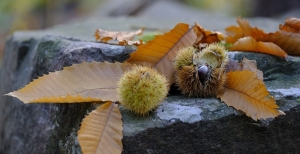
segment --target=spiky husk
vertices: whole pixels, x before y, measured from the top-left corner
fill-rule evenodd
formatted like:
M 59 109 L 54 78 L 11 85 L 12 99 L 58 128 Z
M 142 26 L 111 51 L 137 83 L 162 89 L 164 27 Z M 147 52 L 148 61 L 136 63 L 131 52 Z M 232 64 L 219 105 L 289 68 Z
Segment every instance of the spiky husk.
M 207 97 L 214 96 L 222 90 L 224 85 L 226 81 L 226 77 L 225 66 L 228 60 L 225 48 L 221 45 L 216 43 L 212 43 L 205 48 L 199 52 L 196 52 L 192 49 L 179 51 L 179 52 L 175 59 L 175 66 L 177 74 L 177 78 L 176 82 L 183 94 L 187 95 L 191 97 Z M 207 66 L 209 74 L 205 81 L 201 82 L 199 75 L 197 70 L 198 66 Z M 192 62 L 189 61 L 185 59 L 192 59 Z
M 179 50 L 175 58 L 175 62 L 174 65 L 176 70 L 178 70 L 182 68 L 184 66 L 189 66 L 193 64 L 193 54 L 195 49 L 192 47 L 185 47 L 187 48 L 183 48 Z
M 156 70 L 146 66 L 133 66 L 133 68 L 123 74 L 119 81 L 117 90 L 120 98 L 120 103 L 125 107 L 137 114 L 142 115 L 146 114 L 157 107 L 161 101 L 163 101 L 166 96 L 168 92 L 168 86 L 166 78 L 162 75 L 157 72 Z
M 190 97 L 207 97 L 214 96 L 223 89 L 223 85 L 225 84 L 226 80 L 226 75 L 223 69 L 217 68 L 213 70 L 212 71 L 210 77 L 202 84 L 199 78 L 198 73 L 196 68 L 192 66 L 184 66 L 182 69 L 177 72 L 178 74 L 177 83 L 181 90 L 184 95 L 188 95 Z
M 222 67 L 221 65 L 223 64 L 227 64 L 228 59 L 227 56 L 227 52 L 225 48 L 222 44 L 217 43 L 213 43 L 209 45 L 200 52 L 194 54 L 193 57 L 193 64 L 196 65 L 209 65 L 212 69 Z

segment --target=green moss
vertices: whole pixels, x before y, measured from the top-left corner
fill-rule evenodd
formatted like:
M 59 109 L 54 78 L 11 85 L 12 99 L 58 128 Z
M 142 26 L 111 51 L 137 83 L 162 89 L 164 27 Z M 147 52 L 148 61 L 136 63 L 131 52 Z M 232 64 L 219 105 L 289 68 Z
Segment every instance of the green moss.
M 153 33 L 148 33 L 138 36 L 137 39 L 141 39 L 142 41 L 147 42 L 154 39 L 156 35 L 159 35 L 160 33 L 155 32 Z

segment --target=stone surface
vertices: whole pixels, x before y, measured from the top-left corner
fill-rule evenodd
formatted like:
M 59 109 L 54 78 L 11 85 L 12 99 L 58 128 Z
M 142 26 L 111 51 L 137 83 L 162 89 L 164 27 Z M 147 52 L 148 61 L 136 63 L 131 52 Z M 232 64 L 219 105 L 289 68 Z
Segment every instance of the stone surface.
M 0 153 L 80 153 L 80 149 L 76 137 L 83 116 L 87 113 L 87 109 L 91 107 L 91 103 L 71 104 L 24 104 L 15 98 L 5 96 L 0 98 L 0 121 L 1 125 L 0 130 Z M 29 36 L 17 32 L 8 39 L 6 44 L 4 64 L 1 73 L 0 94 L 2 95 L 11 91 L 21 88 L 34 78 L 36 78 L 51 71 L 61 70 L 64 66 L 69 66 L 76 63 L 96 61 L 107 61 L 111 62 L 118 61 L 122 62 L 128 58 L 130 53 L 135 50 L 135 47 L 114 46 L 105 44 L 81 41 L 76 39 L 47 35 L 41 38 L 37 37 Z
M 273 56 L 255 53 L 233 52 L 229 54 L 231 58 L 240 60 L 244 57 L 256 60 L 259 68 L 264 72 L 264 81 L 280 108 L 286 112 L 288 116 L 281 116 L 273 121 L 263 121 L 258 123 L 245 116 L 235 116 L 235 110 L 214 98 L 189 98 L 179 95 L 169 96 L 158 109 L 143 117 L 137 116 L 120 106 L 124 125 L 124 153 L 197 153 L 201 152 L 216 153 L 243 153 L 247 152 L 258 153 L 262 152 L 269 153 L 274 151 L 295 153 L 300 150 L 296 145 L 300 144 L 299 124 L 299 92 L 300 58 L 289 56 L 288 61 Z M 4 94 L 22 87 L 35 78 L 50 71 L 60 70 L 65 66 L 84 61 L 124 61 L 135 48 L 127 47 L 120 47 L 94 43 L 93 32 L 98 28 L 109 30 L 133 30 L 132 26 L 141 27 L 145 26 L 149 29 L 169 29 L 179 22 L 186 22 L 191 24 L 195 21 L 201 24 L 204 28 L 222 31 L 226 26 L 235 24 L 235 18 L 194 10 L 184 6 L 180 6 L 177 2 L 163 1 L 158 1 L 135 17 L 123 17 L 111 18 L 94 16 L 88 19 L 81 19 L 65 25 L 59 25 L 43 31 L 24 31 L 16 32 L 7 39 L 4 59 L 0 74 L 0 95 Z M 76 137 L 80 123 L 85 114 L 95 107 L 89 103 L 73 104 L 25 104 L 14 98 L 6 96 L 0 98 L 0 153 L 81 153 Z M 274 31 L 282 21 L 263 18 L 248 19 L 252 25 L 256 25 L 268 31 Z M 288 143 L 287 148 L 282 147 Z
M 124 127 L 124 136 L 131 136 L 149 128 L 159 127 L 163 127 L 177 122 L 190 123 L 209 120 L 216 120 L 235 113 L 234 109 L 221 102 L 219 99 L 211 98 L 188 98 L 184 96 L 169 96 L 156 111 L 155 111 L 147 117 L 139 117 L 133 114 L 128 113 L 128 110 L 122 110 Z M 280 106 L 280 110 L 287 111 L 291 108 L 299 105 L 299 96 L 300 84 L 299 79 L 300 57 L 289 56 L 287 61 L 283 59 L 269 55 L 249 52 L 229 52 L 228 54 L 231 59 L 241 61 L 244 57 L 251 60 L 256 60 L 258 68 L 264 72 L 264 81 L 267 87 L 276 100 L 278 105 Z M 266 125 L 269 121 L 261 121 Z

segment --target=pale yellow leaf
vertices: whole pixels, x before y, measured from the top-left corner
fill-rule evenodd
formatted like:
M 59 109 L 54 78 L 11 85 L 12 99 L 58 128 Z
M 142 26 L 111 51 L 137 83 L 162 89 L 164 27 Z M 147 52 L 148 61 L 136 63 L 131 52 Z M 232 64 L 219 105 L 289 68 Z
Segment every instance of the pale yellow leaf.
M 227 83 L 225 89 L 224 87 L 224 91 L 217 96 L 229 106 L 233 106 L 235 108 L 244 112 L 248 116 L 255 120 L 261 119 L 272 118 L 276 117 L 285 113 L 277 109 L 278 107 L 273 97 L 269 93 L 266 88 L 262 80 L 258 79 L 255 73 L 248 70 L 239 71 L 229 72 L 227 75 Z
M 91 62 L 90 63 L 84 62 L 80 64 L 75 64 L 69 67 L 65 67 L 62 71 L 51 72 L 47 75 L 45 75 L 34 80 L 23 88 L 17 91 L 12 92 L 7 95 L 16 97 L 25 103 L 45 102 L 46 103 L 69 103 L 80 102 L 103 101 L 118 101 L 116 89 L 117 88 L 116 84 L 119 79 L 125 70 L 130 67 L 130 64 L 126 63 Z
M 123 127 L 122 125 L 121 114 L 119 110 L 118 105 L 111 102 L 107 102 L 96 109 L 83 119 L 80 129 L 78 132 L 78 140 L 83 154 L 117 154 L 122 152 L 123 148 L 122 141 L 121 141 L 123 136 L 122 131 Z
M 164 33 L 166 34 L 156 36 L 154 39 L 148 42 L 144 45 L 139 46 L 136 52 L 133 52 L 127 62 L 135 64 L 146 64 L 151 66 L 157 69 L 161 73 L 165 75 L 168 80 L 170 85 L 176 81 L 174 75 L 175 71 L 174 67 L 173 62 L 177 53 L 179 49 L 193 45 L 197 37 L 197 36 L 194 30 L 194 26 L 190 28 L 188 24 L 182 23 L 178 23 L 170 32 Z

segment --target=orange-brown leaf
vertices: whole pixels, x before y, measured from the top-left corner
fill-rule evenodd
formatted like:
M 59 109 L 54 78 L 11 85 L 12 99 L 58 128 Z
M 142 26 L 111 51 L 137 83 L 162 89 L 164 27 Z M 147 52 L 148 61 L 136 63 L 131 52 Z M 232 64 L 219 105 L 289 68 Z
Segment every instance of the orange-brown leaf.
M 266 36 L 263 38 L 258 39 L 258 41 L 271 42 L 272 42 L 278 46 L 282 49 L 287 53 L 290 55 L 300 55 L 300 45 L 299 47 L 300 41 L 300 34 L 298 33 L 294 33 L 283 31 L 279 30 L 281 31 L 276 31 L 275 33 L 271 33 Z
M 262 38 L 266 37 L 267 34 L 261 29 L 260 29 L 256 27 L 254 27 L 254 28 L 250 26 L 249 22 L 247 20 L 243 19 L 240 17 L 238 17 L 237 20 L 237 22 L 242 30 L 245 36 L 250 36 L 256 40 Z
M 247 20 L 243 19 L 239 17 L 238 16 L 237 21 L 244 34 L 244 36 L 249 36 L 255 39 L 256 41 L 261 42 L 259 41 L 266 42 L 271 42 L 277 45 L 278 46 L 288 54 L 293 55 L 300 55 L 300 46 L 298 45 L 300 42 L 300 38 L 299 29 L 299 21 L 300 19 L 294 18 L 290 18 L 286 19 L 285 24 L 286 25 L 280 25 L 279 28 L 281 30 L 274 32 L 276 33 L 269 33 L 267 34 L 262 30 L 256 27 L 251 27 Z M 273 49 L 273 45 L 271 45 L 272 47 Z
M 223 93 L 218 94 L 218 97 L 223 101 L 229 106 L 233 106 L 235 108 L 244 112 L 248 116 L 255 120 L 261 119 L 272 118 L 285 114 L 283 112 L 277 109 L 278 107 L 273 97 L 269 93 L 266 88 L 262 80 L 258 79 L 255 73 L 248 70 L 229 72 L 227 75 L 227 83 Z
M 219 42 L 223 40 L 225 40 L 225 36 L 220 32 L 216 31 L 213 31 L 207 30 L 202 27 L 197 23 L 196 24 L 194 28 L 195 33 L 196 32 L 198 37 L 197 38 L 195 42 L 196 46 L 197 45 L 204 43 L 210 44 L 214 42 Z
M 119 99 L 117 96 L 116 87 L 117 89 L 116 83 L 125 70 L 130 67 L 130 64 L 126 63 L 93 62 L 89 63 L 84 62 L 80 64 L 75 64 L 69 67 L 65 67 L 62 71 L 51 72 L 47 75 L 45 75 L 36 79 L 21 89 L 7 94 L 11 96 L 16 97 L 25 103 L 34 103 L 38 102 L 53 103 L 69 103 L 80 102 L 103 101 L 118 101 Z
M 228 43 L 232 43 L 232 44 L 236 42 L 239 39 L 245 36 L 241 28 L 237 26 L 230 26 L 226 28 L 225 27 L 226 36 L 227 34 L 226 38 L 226 42 Z
M 118 105 L 111 102 L 107 102 L 96 109 L 83 119 L 82 124 L 78 133 L 78 140 L 83 154 L 112 154 L 110 153 L 116 154 L 122 152 L 123 148 L 121 140 L 123 136 L 122 133 L 123 126 L 122 125 L 121 115 L 119 110 Z
M 290 26 L 286 24 L 282 25 L 281 23 L 279 26 L 279 28 L 280 30 L 288 32 L 296 33 L 300 33 L 300 29 L 295 28 Z
M 257 42 L 254 38 L 250 37 L 243 37 L 245 38 L 241 38 L 231 46 L 230 50 L 235 51 L 250 51 L 262 53 L 273 55 L 285 58 L 287 58 L 287 53 L 275 44 L 271 42 Z
M 101 29 L 97 29 L 94 35 L 96 39 L 96 41 L 98 41 L 102 43 L 112 44 L 121 45 L 139 45 L 144 43 L 141 41 L 132 41 L 133 38 L 137 35 L 138 35 L 142 34 L 143 30 L 144 29 L 140 29 L 136 31 L 132 32 L 122 32 L 110 31 L 106 31 Z
M 157 69 L 161 73 L 165 75 L 168 80 L 170 85 L 175 82 L 174 74 L 175 70 L 173 64 L 174 59 L 179 49 L 193 45 L 197 37 L 197 36 L 193 28 L 195 27 L 194 25 L 191 29 L 188 24 L 182 23 L 178 23 L 170 32 L 164 33 L 166 34 L 156 36 L 154 39 L 148 42 L 144 45 L 139 46 L 136 52 L 132 53 L 127 61 L 127 62 L 137 64 L 147 64 Z
M 298 29 L 300 29 L 300 19 L 298 18 L 291 17 L 286 19 L 285 20 L 285 24 L 291 27 Z

